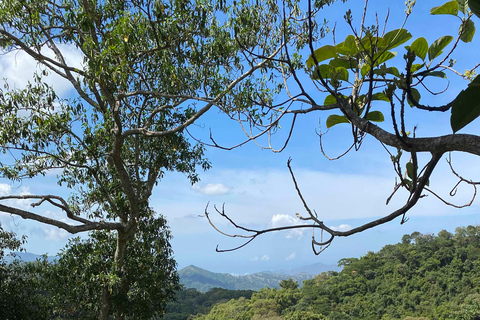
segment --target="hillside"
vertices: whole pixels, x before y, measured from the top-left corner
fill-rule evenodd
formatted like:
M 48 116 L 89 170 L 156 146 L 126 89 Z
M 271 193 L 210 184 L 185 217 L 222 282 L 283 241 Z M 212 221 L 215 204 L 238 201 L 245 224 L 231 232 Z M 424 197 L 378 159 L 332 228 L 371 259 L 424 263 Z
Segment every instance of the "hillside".
M 188 319 L 209 320 L 263 319 L 308 320 L 408 320 L 480 320 L 480 226 L 469 226 L 456 229 L 455 235 L 443 230 L 438 235 L 414 233 L 403 236 L 401 243 L 384 246 L 378 253 L 371 252 L 360 258 L 346 258 L 339 261 L 343 268 L 341 272 L 330 272 L 321 274 L 310 280 L 304 281 L 302 289 L 292 282 L 284 282 L 280 289 L 265 288 L 252 295 L 250 299 L 242 298 L 215 305 L 207 315 L 200 315 Z
M 293 275 L 279 274 L 268 272 L 257 273 L 248 275 L 236 276 L 226 273 L 214 273 L 192 265 L 178 271 L 180 278 L 180 283 L 184 285 L 187 288 L 194 288 L 201 292 L 205 292 L 216 287 L 231 290 L 252 290 L 257 291 L 263 288 L 268 287 L 273 288 L 278 286 L 279 282 L 290 278 L 302 284 L 304 280 L 315 278 L 314 275 L 305 273 L 300 273 Z

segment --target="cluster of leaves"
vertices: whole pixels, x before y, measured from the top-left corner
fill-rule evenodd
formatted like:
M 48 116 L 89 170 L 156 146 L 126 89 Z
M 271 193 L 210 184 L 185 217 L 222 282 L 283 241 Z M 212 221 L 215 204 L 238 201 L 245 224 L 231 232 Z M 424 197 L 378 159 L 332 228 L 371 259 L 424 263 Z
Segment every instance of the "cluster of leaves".
M 326 45 L 319 48 L 307 59 L 306 66 L 310 71 L 312 79 L 331 85 L 335 89 L 336 94 L 344 98 L 339 92 L 347 88 L 343 84 L 350 84 L 357 88 L 361 88 L 361 83 L 368 83 L 370 87 L 368 92 L 357 96 L 354 104 L 357 115 L 369 121 L 382 122 L 385 116 L 379 111 L 370 111 L 371 102 L 376 100 L 389 102 L 393 101 L 394 92 L 397 88 L 403 91 L 411 107 L 419 107 L 420 93 L 415 87 L 422 84 L 426 77 L 434 77 L 447 78 L 445 67 L 442 63 L 448 58 L 449 54 L 439 63 L 434 63 L 435 59 L 441 56 L 447 46 L 454 40 L 454 36 L 446 35 L 441 37 L 429 45 L 424 37 L 417 38 L 410 45 L 404 46 L 408 53 L 404 56 L 407 63 L 406 73 L 401 73 L 395 66 L 387 66 L 386 62 L 395 57 L 398 53 L 391 50 L 407 42 L 412 38 L 412 34 L 403 28 L 381 34 L 375 25 L 364 30 L 364 35 L 360 38 L 359 34 L 350 35 L 342 42 L 336 45 Z M 452 103 L 451 126 L 454 132 L 458 131 L 480 115 L 479 92 L 476 88 L 479 84 L 480 79 L 476 78 L 466 90 L 462 91 Z M 431 9 L 431 15 L 454 15 L 460 19 L 459 36 L 456 41 L 471 42 L 475 33 L 475 25 L 471 18 L 471 14 L 465 0 L 453 0 L 442 5 Z M 328 128 L 340 123 L 350 123 L 349 119 L 343 115 L 329 115 L 326 124 Z M 324 105 L 333 105 L 337 103 L 338 96 L 331 94 L 324 99 Z M 377 83 L 387 83 L 387 88 L 382 91 L 374 92 Z M 469 1 L 470 9 L 475 13 L 474 7 L 478 5 L 476 1 Z M 350 11 L 345 16 L 347 23 L 351 24 L 352 19 Z M 355 81 L 350 80 L 351 74 L 355 74 Z M 475 74 L 464 75 L 471 79 Z M 450 60 L 450 67 L 454 65 L 454 60 Z M 417 58 L 422 61 L 414 63 Z
M 480 263 L 478 259 L 480 252 L 480 227 L 469 226 L 456 229 L 455 235 L 443 230 L 437 236 L 430 234 L 423 235 L 417 232 L 404 236 L 401 243 L 386 246 L 376 253 L 371 252 L 360 258 L 347 258 L 339 261 L 339 265 L 344 267 L 341 272 L 322 273 L 314 279 L 305 281 L 301 289 L 285 281 L 279 290 L 266 288 L 256 293 L 249 299 L 243 298 L 215 306 L 208 315 L 198 315 L 195 319 L 343 319 L 411 319 L 475 319 L 480 316 Z

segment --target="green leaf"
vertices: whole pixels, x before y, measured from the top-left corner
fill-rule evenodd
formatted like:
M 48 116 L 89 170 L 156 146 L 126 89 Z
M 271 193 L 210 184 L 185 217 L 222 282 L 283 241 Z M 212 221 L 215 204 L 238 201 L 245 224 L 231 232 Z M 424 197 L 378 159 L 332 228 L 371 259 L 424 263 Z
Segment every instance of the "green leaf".
M 419 101 L 421 97 L 420 93 L 419 92 L 416 88 L 411 88 L 412 95 L 416 102 L 420 102 Z M 409 100 L 408 101 L 409 105 L 412 107 L 414 107 L 413 103 Z
M 432 76 L 441 78 L 445 78 L 446 79 L 447 77 L 445 73 L 441 71 L 424 71 L 416 74 L 413 76 L 421 76 L 423 77 Z
M 327 128 L 330 128 L 338 124 L 343 123 L 349 123 L 348 119 L 344 116 L 336 115 L 330 115 L 327 119 L 326 124 Z
M 329 65 L 330 65 L 334 67 L 343 67 L 347 69 L 352 69 L 356 68 L 357 62 L 356 64 L 356 60 L 352 58 L 338 57 L 339 58 L 335 58 L 329 61 Z
M 327 96 L 324 101 L 324 105 L 332 105 L 337 103 L 337 102 L 336 98 L 332 95 L 331 94 Z
M 428 56 L 430 61 L 431 61 L 437 57 L 442 53 L 444 48 L 453 40 L 453 36 L 442 36 L 433 43 L 430 47 L 428 51 Z
M 330 45 L 326 45 L 322 47 L 315 50 L 314 53 L 318 63 L 328 59 L 333 58 L 337 56 L 337 53 L 335 47 Z M 314 59 L 313 58 L 311 54 L 310 56 L 307 60 L 307 68 L 310 68 L 315 65 Z
M 469 19 L 469 21 L 468 19 L 464 25 L 463 23 L 460 29 L 461 34 L 460 38 L 463 42 L 467 43 L 472 41 L 473 38 L 476 30 L 475 31 L 475 26 L 473 21 Z
M 355 56 L 359 51 L 356 44 L 355 38 L 353 35 L 349 35 L 345 40 L 345 41 L 339 44 L 335 47 L 337 53 L 347 56 Z
M 429 12 L 433 15 L 446 14 L 457 16 L 459 9 L 459 4 L 456 0 L 452 0 L 440 6 L 432 8 Z
M 469 0 L 468 3 L 468 5 L 470 9 L 476 16 L 480 18 L 480 1 L 478 0 Z
M 364 77 L 365 77 L 365 76 L 370 70 L 371 69 L 370 64 L 368 64 L 364 65 L 361 69 L 361 76 Z
M 413 180 L 413 175 L 414 177 L 413 173 L 414 171 L 413 164 L 412 162 L 408 162 L 406 165 L 406 169 L 407 175 L 409 178 Z
M 420 37 L 413 42 L 409 48 L 410 48 L 410 50 L 414 52 L 416 56 L 417 56 L 423 60 L 425 60 L 426 55 L 428 51 L 428 43 L 426 39 L 422 37 Z
M 386 94 L 382 92 L 378 92 L 372 95 L 372 100 L 377 100 L 389 102 L 391 100 L 385 95 Z
M 388 67 L 382 66 L 379 68 L 374 70 L 374 74 L 384 76 L 387 74 L 391 74 L 398 77 L 401 75 L 396 67 Z
M 424 63 L 422 64 L 413 64 L 411 67 L 411 72 L 412 74 L 416 72 L 418 70 L 422 68 L 425 64 Z
M 381 53 L 376 53 L 374 57 L 375 65 L 376 66 L 377 66 L 385 62 L 386 61 L 391 59 L 395 57 L 397 53 L 393 52 L 387 51 L 380 54 Z
M 369 121 L 379 122 L 383 122 L 384 121 L 384 117 L 382 113 L 379 111 L 371 111 L 373 112 L 369 112 L 366 116 L 365 119 Z
M 467 89 L 461 91 L 458 95 L 453 102 L 451 118 L 450 121 L 452 130 L 456 132 L 464 127 L 475 119 L 480 116 L 480 76 L 477 76 L 469 85 Z
M 329 65 L 323 64 L 316 67 L 314 72 L 311 79 L 318 80 L 320 79 L 318 72 L 320 72 L 320 75 L 325 79 L 330 79 L 348 81 L 349 75 L 348 71 L 346 68 L 342 67 L 333 67 Z
M 396 29 L 385 34 L 383 37 L 384 42 L 388 49 L 391 49 L 397 47 L 402 44 L 406 42 L 412 38 L 412 36 L 407 30 L 403 29 Z

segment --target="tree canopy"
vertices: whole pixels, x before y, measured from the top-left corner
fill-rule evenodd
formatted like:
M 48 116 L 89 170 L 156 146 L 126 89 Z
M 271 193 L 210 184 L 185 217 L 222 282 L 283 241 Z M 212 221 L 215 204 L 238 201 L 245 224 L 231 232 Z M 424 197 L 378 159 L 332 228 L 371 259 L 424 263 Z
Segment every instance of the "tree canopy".
M 207 169 L 211 166 L 204 156 L 204 147 L 187 138 L 187 128 L 214 106 L 224 110 L 233 110 L 240 102 L 250 104 L 244 97 L 253 89 L 268 100 L 269 95 L 263 73 L 284 45 L 281 10 L 273 0 L 262 4 L 246 1 L 228 3 L 224 1 L 96 0 L 17 0 L 0 2 L 0 45 L 3 53 L 23 52 L 37 61 L 39 69 L 24 89 L 6 81 L 0 92 L 0 149 L 4 155 L 0 161 L 0 176 L 14 183 L 56 173 L 58 184 L 71 194 L 12 194 L 1 197 L 0 211 L 54 226 L 72 233 L 94 231 L 91 241 L 111 240 L 109 230 L 116 233 L 115 250 L 103 248 L 103 243 L 74 243 L 70 249 L 80 254 L 92 251 L 100 259 L 110 254 L 112 262 L 98 264 L 98 268 L 106 268 L 100 277 L 95 278 L 98 313 L 101 320 L 113 314 L 120 320 L 127 316 L 126 308 L 118 308 L 113 296 L 124 297 L 136 290 L 137 285 L 149 285 L 136 270 L 131 269 L 130 259 L 143 259 L 148 250 L 139 249 L 135 239 L 141 234 L 148 238 L 159 235 L 166 249 L 151 248 L 166 257 L 162 261 L 166 266 L 163 283 L 165 299 L 171 298 L 170 289 L 175 287 L 176 276 L 167 272 L 173 272 L 168 232 L 164 229 L 151 229 L 146 222 L 155 224 L 155 214 L 148 204 L 154 187 L 169 170 L 184 173 L 192 183 L 198 181 L 197 168 Z M 74 93 L 62 97 L 44 79 L 53 72 L 71 85 Z M 42 213 L 52 209 L 65 213 L 65 218 L 55 219 Z M 12 205 L 12 200 L 25 200 L 31 202 L 32 210 Z M 67 50 L 78 52 L 83 61 L 68 61 Z M 80 268 L 79 272 L 86 272 L 89 268 Z M 71 273 L 80 279 L 82 275 Z

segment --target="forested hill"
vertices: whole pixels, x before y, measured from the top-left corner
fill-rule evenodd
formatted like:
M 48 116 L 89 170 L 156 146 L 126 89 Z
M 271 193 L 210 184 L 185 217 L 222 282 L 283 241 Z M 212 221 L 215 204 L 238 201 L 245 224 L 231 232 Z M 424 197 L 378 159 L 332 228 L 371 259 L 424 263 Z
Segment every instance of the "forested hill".
M 193 318 L 206 320 L 237 319 L 335 320 L 359 319 L 404 320 L 449 319 L 472 320 L 480 319 L 480 227 L 470 226 L 456 229 L 455 235 L 443 230 L 436 235 L 423 235 L 417 232 L 404 236 L 399 244 L 385 246 L 378 253 L 371 252 L 360 258 L 346 258 L 339 261 L 343 268 L 341 272 L 322 273 L 312 280 L 306 280 L 300 289 L 294 281 L 283 281 L 281 290 L 265 288 L 254 294 L 249 299 L 241 298 L 214 306 L 208 315 L 199 315 Z
M 294 275 L 276 274 L 268 272 L 251 274 L 249 275 L 236 276 L 226 273 L 214 273 L 192 265 L 179 270 L 180 282 L 183 285 L 187 288 L 193 288 L 199 290 L 197 291 L 205 292 L 213 288 L 220 288 L 232 290 L 252 290 L 257 291 L 263 288 L 268 287 L 274 288 L 278 286 L 281 280 L 291 278 L 301 283 L 305 280 L 312 279 L 315 275 L 304 273 L 299 273 Z

